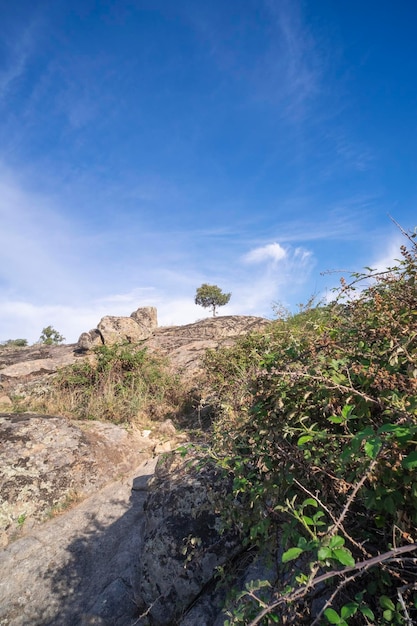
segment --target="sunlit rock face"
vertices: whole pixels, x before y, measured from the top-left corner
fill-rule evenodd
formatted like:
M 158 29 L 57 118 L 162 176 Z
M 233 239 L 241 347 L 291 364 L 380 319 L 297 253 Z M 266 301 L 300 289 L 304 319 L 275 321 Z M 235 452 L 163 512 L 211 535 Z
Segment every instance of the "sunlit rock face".
M 130 343 L 137 343 L 150 337 L 154 329 L 157 329 L 157 312 L 155 307 L 145 307 L 137 309 L 130 317 L 104 316 L 100 321 L 97 328 L 100 333 L 105 345 L 111 345 L 121 343 L 126 341 Z

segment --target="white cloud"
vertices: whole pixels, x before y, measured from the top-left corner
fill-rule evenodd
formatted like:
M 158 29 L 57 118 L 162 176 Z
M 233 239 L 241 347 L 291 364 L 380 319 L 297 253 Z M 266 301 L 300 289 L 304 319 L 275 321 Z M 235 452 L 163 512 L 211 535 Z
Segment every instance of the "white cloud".
M 193 297 L 176 297 L 165 296 L 160 292 L 153 290 L 153 295 L 139 289 L 125 294 L 108 295 L 107 297 L 77 305 L 37 305 L 25 300 L 6 300 L 0 303 L 0 342 L 8 339 L 25 338 L 31 343 L 36 342 L 45 326 L 51 325 L 59 331 L 66 339 L 66 343 L 75 343 L 82 333 L 96 327 L 102 317 L 107 315 L 128 316 L 139 307 L 150 306 L 156 306 L 158 314 L 158 326 L 167 326 L 188 324 L 207 316 L 207 311 L 195 305 Z M 222 314 L 228 314 L 227 310 L 222 310 Z
M 95 327 L 101 316 L 98 317 L 99 311 L 85 307 L 54 305 L 39 305 L 21 300 L 11 300 L 1 303 L 0 312 L 0 342 L 9 339 L 24 338 L 33 343 L 37 341 L 44 327 L 51 325 L 63 335 L 68 343 L 75 342 L 82 332 Z
M 36 293 L 42 298 L 57 297 L 65 292 L 69 293 L 72 286 L 70 276 L 77 261 L 77 238 L 70 222 L 62 217 L 49 198 L 41 195 L 24 191 L 14 177 L 8 172 L 0 168 L 0 281 L 10 293 L 17 297 L 25 291 Z
M 253 249 L 241 259 L 245 264 L 254 266 L 237 287 L 235 295 L 230 304 L 231 312 L 266 316 L 270 316 L 273 303 L 279 301 L 290 307 L 294 304 L 292 300 L 296 295 L 308 282 L 316 261 L 311 251 L 300 246 L 295 248 L 289 245 L 285 248 L 276 242 L 272 244 L 268 244 Z
M 306 262 L 312 257 L 312 253 L 309 251 L 301 247 L 297 247 L 294 251 L 294 258 L 296 259 L 302 263 Z
M 248 263 L 260 263 L 268 261 L 278 262 L 282 260 L 287 257 L 287 253 L 285 249 L 278 243 L 272 243 L 261 247 L 255 248 L 245 255 L 244 261 Z
M 355 279 L 351 274 L 355 271 L 367 275 L 369 270 L 365 268 L 369 268 L 374 272 L 384 272 L 390 268 L 398 266 L 399 262 L 402 257 L 400 247 L 406 242 L 399 232 L 389 236 L 385 234 L 375 237 L 372 249 L 359 267 L 353 267 L 349 270 L 338 270 L 337 274 L 345 279 L 348 284 Z M 340 294 L 341 285 L 339 280 L 329 285 L 327 291 L 321 295 L 323 300 L 328 303 L 334 301 Z M 355 284 L 355 291 L 349 294 L 349 298 L 354 299 L 359 298 L 363 290 L 373 285 L 374 279 L 365 278 Z
M 374 256 L 374 260 L 369 266 L 378 271 L 383 271 L 390 267 L 398 265 L 398 260 L 402 258 L 400 250 L 401 245 L 405 244 L 404 238 L 399 234 L 395 234 L 394 236 L 380 243 L 378 254 Z

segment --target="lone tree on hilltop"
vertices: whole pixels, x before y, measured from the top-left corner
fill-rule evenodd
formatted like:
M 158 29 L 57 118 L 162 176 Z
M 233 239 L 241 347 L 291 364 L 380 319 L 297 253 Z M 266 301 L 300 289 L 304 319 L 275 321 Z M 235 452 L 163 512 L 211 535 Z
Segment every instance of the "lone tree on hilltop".
M 42 329 L 41 335 L 39 339 L 39 343 L 50 345 L 54 345 L 64 343 L 65 339 L 59 332 L 50 325 Z
M 199 305 L 205 308 L 212 308 L 213 318 L 216 314 L 216 308 L 222 306 L 226 305 L 229 301 L 232 293 L 223 293 L 221 289 L 216 285 L 203 284 L 196 290 L 195 300 L 195 304 Z

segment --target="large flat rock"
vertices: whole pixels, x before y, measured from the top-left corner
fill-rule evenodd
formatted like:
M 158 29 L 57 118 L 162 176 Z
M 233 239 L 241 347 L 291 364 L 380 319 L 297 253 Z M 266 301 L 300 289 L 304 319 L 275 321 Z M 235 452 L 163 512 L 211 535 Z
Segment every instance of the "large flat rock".
M 11 350 L 12 349 L 4 349 L 0 351 L 0 383 L 9 379 L 26 379 L 44 374 L 50 374 L 65 366 L 76 362 L 78 357 L 75 351 L 76 345 L 73 344 L 58 346 L 36 346 Z
M 144 463 L 120 479 L 111 483 L 63 515 L 48 522 L 0 551 L 0 626 L 86 626 L 92 624 L 99 626 L 132 626 L 138 623 L 139 610 L 134 601 L 131 581 L 142 543 L 143 505 L 146 494 L 146 483 L 153 473 L 156 459 Z M 141 489 L 131 490 L 135 478 Z
M 62 417 L 45 415 L 0 413 L 0 545 L 6 545 L 11 540 L 83 498 L 88 496 L 152 455 L 152 447 L 156 444 L 148 437 L 142 437 L 138 431 L 129 432 L 125 428 L 108 423 L 89 421 L 74 422 Z

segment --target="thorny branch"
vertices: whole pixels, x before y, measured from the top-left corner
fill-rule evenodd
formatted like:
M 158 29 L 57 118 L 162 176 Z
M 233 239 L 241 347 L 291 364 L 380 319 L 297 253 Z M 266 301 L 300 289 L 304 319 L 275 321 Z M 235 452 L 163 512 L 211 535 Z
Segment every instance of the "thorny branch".
M 401 554 L 413 551 L 417 549 L 417 543 L 412 544 L 393 549 L 384 553 L 363 561 L 357 562 L 354 566 L 346 567 L 340 570 L 333 570 L 323 574 L 292 592 L 287 594 L 281 595 L 267 607 L 260 612 L 254 620 L 248 626 L 256 626 L 267 615 L 273 610 L 283 604 L 298 600 L 305 596 L 308 591 L 319 584 L 337 576 L 344 576 L 351 572 L 356 572 L 357 575 L 376 565 L 387 562 Z

